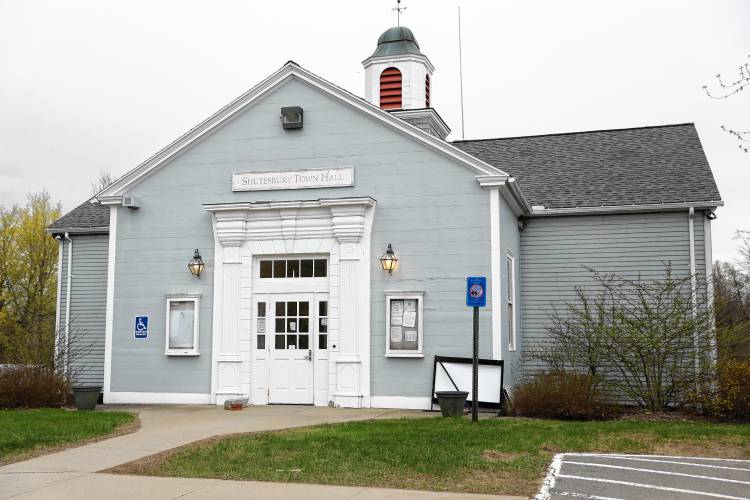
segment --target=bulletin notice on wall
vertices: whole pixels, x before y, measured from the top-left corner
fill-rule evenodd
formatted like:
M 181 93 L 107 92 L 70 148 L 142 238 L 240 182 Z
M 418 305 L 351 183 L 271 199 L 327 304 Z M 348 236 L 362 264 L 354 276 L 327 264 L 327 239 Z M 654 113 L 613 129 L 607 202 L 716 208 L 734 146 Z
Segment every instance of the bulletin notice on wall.
M 390 301 L 390 322 L 389 341 L 390 349 L 396 351 L 400 350 L 411 351 L 418 349 L 418 320 L 417 299 L 394 299 Z

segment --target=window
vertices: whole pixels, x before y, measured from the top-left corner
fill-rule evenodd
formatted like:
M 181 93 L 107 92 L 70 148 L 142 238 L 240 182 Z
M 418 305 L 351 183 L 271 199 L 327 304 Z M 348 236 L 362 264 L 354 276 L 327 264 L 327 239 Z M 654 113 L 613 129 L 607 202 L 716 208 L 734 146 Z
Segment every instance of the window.
M 284 259 L 260 260 L 259 269 L 259 275 L 261 279 L 272 278 L 316 278 L 327 277 L 327 259 L 323 258 L 314 259 L 309 258 L 305 259 Z
M 194 296 L 176 296 L 167 298 L 166 311 L 166 343 L 165 354 L 179 356 L 199 356 L 198 346 L 199 338 L 199 298 Z
M 386 292 L 386 357 L 423 357 L 423 292 Z
M 516 325 L 515 302 L 515 276 L 514 257 L 511 255 L 507 255 L 506 260 L 507 292 L 507 301 L 508 343 L 508 348 L 511 352 L 516 350 Z
M 382 72 L 380 76 L 380 107 L 383 109 L 398 109 L 402 108 L 402 74 L 396 67 L 389 67 Z
M 328 316 L 328 301 L 319 301 L 318 304 L 319 311 L 318 312 L 318 349 L 322 350 L 327 349 L 327 338 Z
M 275 303 L 275 335 L 274 348 L 278 350 L 285 349 L 310 349 L 309 334 L 310 322 L 310 303 L 306 301 L 279 301 Z
M 266 320 L 267 322 L 266 313 L 266 302 L 257 302 L 256 328 L 257 340 L 256 346 L 258 350 L 264 350 L 266 345 Z

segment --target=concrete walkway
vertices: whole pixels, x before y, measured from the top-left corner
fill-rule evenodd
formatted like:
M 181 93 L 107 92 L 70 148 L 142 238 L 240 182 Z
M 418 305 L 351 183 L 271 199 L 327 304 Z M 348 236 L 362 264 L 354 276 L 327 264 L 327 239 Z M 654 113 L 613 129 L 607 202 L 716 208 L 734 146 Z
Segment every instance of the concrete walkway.
M 116 408 L 140 413 L 141 429 L 134 433 L 0 467 L 0 499 L 123 499 L 224 498 L 291 498 L 303 496 L 308 500 L 319 498 L 344 499 L 436 498 L 455 499 L 499 498 L 490 496 L 354 487 L 202 479 L 166 478 L 106 474 L 97 472 L 134 460 L 205 438 L 218 435 L 299 427 L 318 424 L 360 420 L 407 417 L 424 417 L 434 415 L 419 411 L 370 409 L 348 409 L 301 406 L 258 406 L 234 412 L 208 405 L 204 406 L 125 406 Z

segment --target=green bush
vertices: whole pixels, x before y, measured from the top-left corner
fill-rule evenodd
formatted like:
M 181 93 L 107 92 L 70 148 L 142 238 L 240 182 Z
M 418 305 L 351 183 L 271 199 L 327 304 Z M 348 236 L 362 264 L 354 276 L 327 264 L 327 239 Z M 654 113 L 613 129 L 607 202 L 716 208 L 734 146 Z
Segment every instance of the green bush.
M 550 371 L 537 374 L 514 388 L 511 400 L 511 413 L 518 416 L 545 418 L 553 418 L 571 420 L 592 420 L 610 418 L 613 414 L 613 410 L 607 399 L 599 387 L 595 378 L 589 374 L 561 371 Z
M 724 359 L 717 362 L 715 383 L 704 383 L 703 388 L 694 400 L 694 406 L 706 414 L 718 418 L 735 420 L 750 419 L 750 360 Z
M 64 405 L 69 391 L 69 385 L 66 380 L 53 370 L 44 366 L 26 365 L 8 365 L 0 367 L 0 408 L 25 408 L 48 407 L 58 407 Z

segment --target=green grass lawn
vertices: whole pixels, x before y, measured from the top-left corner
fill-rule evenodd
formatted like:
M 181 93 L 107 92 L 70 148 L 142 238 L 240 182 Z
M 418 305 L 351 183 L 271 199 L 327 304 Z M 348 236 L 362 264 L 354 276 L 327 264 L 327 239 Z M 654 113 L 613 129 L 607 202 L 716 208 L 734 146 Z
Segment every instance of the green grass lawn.
M 106 412 L 98 411 L 84 412 L 60 409 L 32 409 L 28 410 L 0 410 L 0 464 L 14 461 L 50 448 L 55 448 L 111 434 L 120 427 L 135 422 L 135 415 L 124 412 Z
M 612 421 L 604 422 L 571 422 L 509 418 L 483 420 L 475 426 L 466 419 L 449 419 L 431 418 L 369 421 L 317 426 L 293 430 L 242 435 L 194 444 L 165 454 L 122 466 L 114 471 L 152 475 L 372 486 L 418 489 L 530 495 L 537 490 L 553 454 L 562 451 L 589 451 L 642 453 L 697 454 L 720 456 L 750 457 L 750 425 L 743 425 L 679 422 Z

